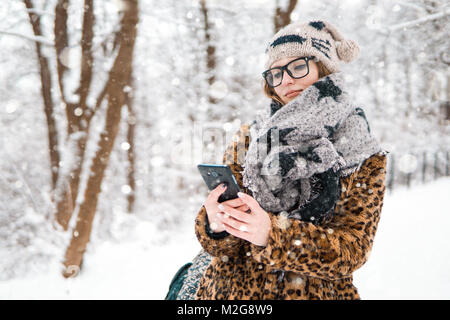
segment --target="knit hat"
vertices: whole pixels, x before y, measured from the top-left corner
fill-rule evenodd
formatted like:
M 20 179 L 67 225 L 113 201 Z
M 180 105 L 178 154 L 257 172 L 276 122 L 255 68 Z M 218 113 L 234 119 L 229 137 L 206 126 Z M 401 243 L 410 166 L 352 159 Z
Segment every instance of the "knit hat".
M 266 50 L 267 60 L 265 66 L 268 70 L 274 62 L 280 59 L 284 58 L 297 56 L 301 57 L 308 56 L 314 56 L 325 65 L 328 70 L 333 73 L 339 71 L 339 61 L 350 62 L 356 59 L 359 54 L 359 46 L 355 41 L 344 38 L 341 34 L 334 26 L 327 22 L 323 21 L 313 21 L 305 23 L 292 23 L 277 32 L 270 41 Z

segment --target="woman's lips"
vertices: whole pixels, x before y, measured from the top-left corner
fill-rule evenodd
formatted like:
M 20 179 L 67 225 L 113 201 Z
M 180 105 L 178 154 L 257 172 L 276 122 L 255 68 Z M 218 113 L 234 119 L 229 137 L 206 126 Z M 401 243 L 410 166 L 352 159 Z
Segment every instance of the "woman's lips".
M 287 97 L 292 97 L 298 95 L 300 93 L 301 93 L 302 90 L 298 90 L 294 91 L 290 93 L 285 95 Z

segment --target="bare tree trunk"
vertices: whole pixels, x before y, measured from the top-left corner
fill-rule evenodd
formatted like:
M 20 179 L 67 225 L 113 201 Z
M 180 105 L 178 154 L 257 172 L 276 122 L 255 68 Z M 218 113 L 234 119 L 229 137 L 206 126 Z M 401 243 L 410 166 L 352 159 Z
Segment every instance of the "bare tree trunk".
M 65 104 L 66 102 L 64 90 L 64 80 L 63 82 L 64 75 L 67 70 L 68 39 L 67 26 L 67 22 L 68 18 L 67 9 L 69 5 L 69 0 L 59 0 L 55 8 L 55 15 L 54 32 L 55 44 L 57 68 L 58 77 L 58 81 L 62 98 Z
M 208 10 L 206 6 L 206 0 L 200 0 L 201 7 L 201 11 L 203 15 L 204 26 L 205 36 L 205 41 L 207 45 L 207 63 L 208 83 L 210 87 L 212 86 L 215 81 L 215 76 L 216 58 L 215 53 L 216 49 L 214 45 L 211 44 L 211 38 L 210 33 L 211 28 L 209 22 L 208 14 Z M 209 94 L 208 99 L 210 104 L 216 104 L 218 100 Z
M 92 52 L 93 28 L 95 22 L 93 8 L 93 0 L 85 0 L 84 9 L 83 25 L 82 28 L 81 51 L 82 55 L 81 60 L 81 64 L 80 85 L 76 92 L 80 95 L 79 106 L 83 110 L 83 114 L 87 109 L 86 101 L 89 91 L 92 78 L 92 74 L 93 56 Z
M 128 158 L 128 162 L 129 166 L 127 172 L 128 184 L 130 188 L 130 192 L 127 197 L 128 203 L 128 213 L 132 213 L 133 211 L 135 201 L 136 187 L 135 179 L 134 175 L 135 171 L 135 145 L 134 141 L 135 133 L 136 117 L 133 106 L 133 89 L 132 72 L 131 70 L 129 84 L 130 90 L 126 90 L 125 95 L 125 104 L 128 109 L 128 116 L 127 123 L 128 127 L 127 136 L 127 141 L 129 145 L 128 152 L 127 151 Z
M 63 77 L 67 68 L 61 61 L 65 49 L 67 50 L 68 41 L 67 30 L 67 9 L 69 4 L 69 0 L 60 0 L 55 9 L 55 47 L 57 55 L 57 66 L 60 90 L 63 101 L 66 106 L 66 115 L 68 124 L 67 129 L 69 143 L 75 136 L 74 156 L 74 160 L 68 176 L 61 178 L 61 189 L 56 197 L 55 217 L 58 222 L 66 231 L 76 204 L 82 168 L 89 131 L 90 122 L 96 110 L 91 110 L 87 105 L 86 100 L 89 92 L 92 76 L 93 57 L 92 52 L 93 27 L 95 22 L 93 9 L 93 0 L 85 0 L 82 30 L 81 47 L 81 59 L 80 82 L 79 86 L 76 92 L 79 96 L 79 103 L 69 103 L 65 97 L 65 91 Z M 103 99 L 104 95 L 100 95 L 99 99 Z M 98 101 L 98 106 L 102 101 Z
M 36 51 L 40 67 L 41 89 L 44 105 L 44 111 L 46 118 L 48 130 L 48 138 L 50 162 L 50 167 L 52 179 L 52 189 L 55 189 L 58 177 L 59 169 L 60 156 L 58 148 L 58 137 L 55 119 L 54 116 L 54 105 L 51 93 L 52 83 L 51 72 L 50 72 L 48 59 L 42 54 L 40 42 L 35 41 Z M 40 17 L 39 15 L 33 12 L 34 7 L 31 0 L 24 0 L 24 3 L 28 10 L 29 20 L 32 26 L 33 32 L 36 36 L 42 36 Z
M 296 0 L 289 0 L 289 2 L 288 6 L 285 11 L 284 9 L 279 6 L 279 2 L 277 0 L 276 3 L 276 12 L 274 18 L 275 33 L 277 32 L 285 26 L 291 23 L 291 19 L 290 16 L 296 6 L 298 1 Z
M 58 82 L 63 103 L 66 105 L 66 114 L 68 122 L 68 138 L 73 131 L 70 119 L 72 118 L 69 113 L 70 111 L 75 109 L 74 105 L 69 105 L 65 97 L 64 75 L 68 68 L 67 66 L 68 58 L 68 41 L 67 22 L 68 18 L 67 9 L 69 6 L 69 0 L 59 0 L 55 8 L 55 18 L 54 31 L 56 58 L 56 62 L 58 78 Z M 78 183 L 76 176 L 76 170 L 71 170 L 71 171 L 68 177 L 60 177 L 63 183 L 60 187 L 62 189 L 56 194 L 55 217 L 56 221 L 66 230 L 75 205 Z
M 108 102 L 106 116 L 105 127 L 101 134 L 98 144 L 98 148 L 92 163 L 83 202 L 80 206 L 76 227 L 73 232 L 73 236 L 69 246 L 66 252 L 64 264 L 67 269 L 62 273 L 66 277 L 73 276 L 75 271 L 79 270 L 88 241 L 89 242 L 92 225 L 97 206 L 98 197 L 101 190 L 101 185 L 104 175 L 117 134 L 119 126 L 121 114 L 121 109 L 125 101 L 124 87 L 127 85 L 131 75 L 131 70 L 138 17 L 138 7 L 137 0 L 129 0 L 124 2 L 126 8 L 121 22 L 120 43 L 119 51 L 109 75 L 107 87 Z
M 405 63 L 406 93 L 406 99 L 408 106 L 405 115 L 407 119 L 411 114 L 414 114 L 413 95 L 412 83 L 411 64 L 411 59 L 407 56 Z

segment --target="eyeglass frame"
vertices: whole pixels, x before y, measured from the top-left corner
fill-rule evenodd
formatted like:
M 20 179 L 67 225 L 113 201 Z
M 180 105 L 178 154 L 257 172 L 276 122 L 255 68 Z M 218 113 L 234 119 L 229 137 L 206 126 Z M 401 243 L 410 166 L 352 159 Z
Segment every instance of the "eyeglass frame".
M 300 79 L 307 76 L 308 75 L 310 70 L 309 67 L 309 60 L 313 60 L 317 59 L 313 56 L 310 56 L 306 57 L 301 57 L 293 60 L 283 66 L 271 68 L 263 72 L 262 75 L 264 79 L 269 87 L 273 88 L 277 87 L 282 84 L 284 73 L 284 71 L 286 71 L 290 77 L 296 79 Z M 299 60 L 304 60 L 306 63 L 307 68 L 307 72 L 304 76 L 298 77 L 294 77 L 288 69 L 288 65 Z M 280 83 L 276 86 L 271 86 L 268 82 L 266 78 L 266 74 L 271 70 L 274 70 L 272 69 L 281 69 L 281 79 Z

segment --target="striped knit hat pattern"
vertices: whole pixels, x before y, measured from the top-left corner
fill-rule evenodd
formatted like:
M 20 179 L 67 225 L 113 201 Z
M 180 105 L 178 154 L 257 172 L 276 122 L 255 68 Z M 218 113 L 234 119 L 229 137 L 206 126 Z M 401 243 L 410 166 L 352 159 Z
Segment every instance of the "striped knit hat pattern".
M 270 41 L 266 49 L 266 54 L 267 58 L 265 68 L 269 69 L 274 62 L 280 59 L 298 56 L 298 57 L 313 56 L 323 63 L 328 70 L 333 73 L 339 71 L 339 62 L 342 61 L 347 63 L 357 59 L 360 50 L 358 44 L 354 40 L 345 39 L 342 35 L 334 26 L 327 22 L 323 21 L 312 21 L 305 23 L 293 23 L 288 25 L 277 32 Z

